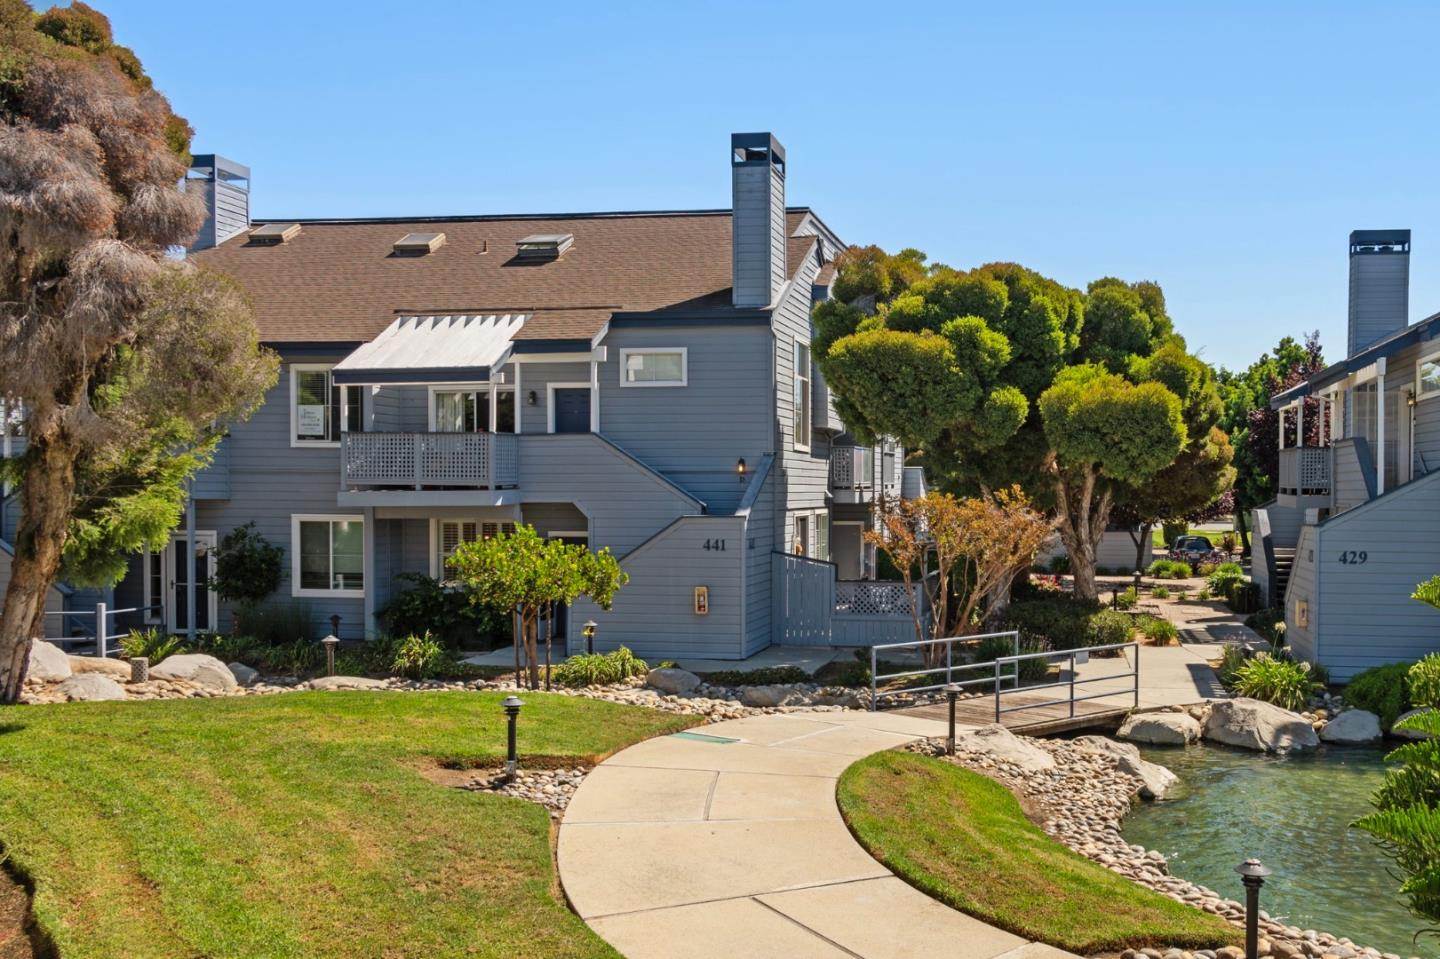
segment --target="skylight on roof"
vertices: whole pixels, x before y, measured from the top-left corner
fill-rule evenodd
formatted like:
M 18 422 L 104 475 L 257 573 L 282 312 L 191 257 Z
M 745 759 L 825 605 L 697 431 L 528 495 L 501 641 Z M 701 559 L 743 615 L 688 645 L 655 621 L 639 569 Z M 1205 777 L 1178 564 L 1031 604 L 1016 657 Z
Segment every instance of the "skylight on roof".
M 255 228 L 249 235 L 249 242 L 258 245 L 278 245 L 288 241 L 300 233 L 302 229 L 300 223 L 268 223 Z
M 569 233 L 554 233 L 550 234 L 531 234 L 517 241 L 517 257 L 524 259 L 555 259 L 562 255 L 573 245 L 574 235 Z
M 403 256 L 422 256 L 435 251 L 445 243 L 446 237 L 443 232 L 413 232 L 405 235 L 392 246 L 395 254 Z

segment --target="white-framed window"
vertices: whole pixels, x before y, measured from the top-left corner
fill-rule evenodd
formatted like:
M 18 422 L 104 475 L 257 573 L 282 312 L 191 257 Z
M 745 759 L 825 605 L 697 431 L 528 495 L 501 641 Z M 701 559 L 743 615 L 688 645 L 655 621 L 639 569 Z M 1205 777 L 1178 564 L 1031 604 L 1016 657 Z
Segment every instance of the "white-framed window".
M 794 528 L 792 540 L 792 551 L 795 555 L 808 556 L 811 548 L 810 541 L 810 516 L 806 514 L 796 514 L 794 518 Z
M 292 575 L 291 592 L 294 597 L 325 597 L 329 596 L 359 598 L 364 596 L 364 538 L 363 517 L 359 515 L 317 514 L 293 514 L 291 546 Z
M 448 582 L 456 576 L 450 565 L 450 559 L 460 544 L 493 537 L 501 533 L 513 535 L 517 526 L 512 522 L 490 522 L 473 519 L 437 519 L 432 523 L 432 575 Z
M 688 384 L 688 349 L 676 348 L 620 349 L 620 387 L 682 387 Z
M 793 421 L 794 437 L 794 449 L 809 452 L 811 444 L 811 384 L 811 355 L 809 342 L 796 338 L 794 350 L 794 385 L 793 394 L 794 417 Z
M 363 387 L 356 385 L 339 386 L 332 382 L 331 367 L 325 364 L 290 364 L 290 425 L 292 446 L 338 446 L 341 432 L 359 432 L 363 430 Z
M 830 518 L 827 510 L 818 510 L 797 513 L 793 514 L 790 550 L 793 554 L 830 562 Z
M 165 576 L 165 556 L 164 549 L 147 548 L 143 555 L 144 565 L 143 598 L 144 609 L 143 620 L 145 624 L 162 624 L 165 618 L 164 599 L 166 595 Z
M 1422 357 L 1417 361 L 1415 393 L 1417 401 L 1440 397 L 1440 351 Z
M 815 515 L 815 543 L 814 558 L 825 561 L 830 561 L 830 518 L 827 511 L 817 511 Z
M 498 388 L 430 387 L 430 428 L 432 432 L 516 432 L 516 390 L 512 387 Z

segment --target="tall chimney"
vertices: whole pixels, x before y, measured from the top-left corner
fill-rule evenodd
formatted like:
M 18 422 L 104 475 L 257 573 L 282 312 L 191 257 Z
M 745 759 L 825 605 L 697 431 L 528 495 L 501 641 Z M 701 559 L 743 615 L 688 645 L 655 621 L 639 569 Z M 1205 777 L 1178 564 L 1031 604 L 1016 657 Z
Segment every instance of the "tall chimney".
M 785 205 L 785 156 L 783 148 L 771 133 L 736 133 L 731 136 L 732 164 L 732 300 L 735 307 L 764 308 L 773 304 L 786 281 L 787 247 Z
M 1408 325 L 1408 286 L 1411 231 L 1407 229 L 1393 230 L 1357 230 L 1350 233 L 1349 275 L 1348 356 L 1352 356 Z
M 250 190 L 250 171 L 248 167 L 215 154 L 194 155 L 183 186 L 186 192 L 199 192 L 205 201 L 207 217 L 197 237 L 187 250 L 192 252 L 214 247 L 250 228 L 249 194 Z

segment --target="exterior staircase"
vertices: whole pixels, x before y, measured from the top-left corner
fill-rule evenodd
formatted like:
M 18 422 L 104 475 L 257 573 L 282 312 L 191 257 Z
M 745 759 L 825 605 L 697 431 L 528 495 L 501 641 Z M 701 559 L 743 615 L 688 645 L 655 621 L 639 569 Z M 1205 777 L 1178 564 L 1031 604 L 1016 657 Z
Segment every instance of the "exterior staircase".
M 1273 571 L 1270 581 L 1270 594 L 1267 605 L 1273 607 L 1279 607 L 1284 605 L 1284 600 L 1294 564 L 1296 551 L 1295 547 L 1278 547 L 1273 547 L 1274 564 Z

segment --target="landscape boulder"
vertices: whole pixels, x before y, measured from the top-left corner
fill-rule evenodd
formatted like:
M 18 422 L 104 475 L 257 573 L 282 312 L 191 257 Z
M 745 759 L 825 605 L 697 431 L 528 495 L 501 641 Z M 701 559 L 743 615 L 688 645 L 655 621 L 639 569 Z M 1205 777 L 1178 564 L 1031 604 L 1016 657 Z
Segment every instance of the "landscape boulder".
M 113 678 L 98 672 L 87 672 L 75 674 L 65 679 L 56 687 L 56 691 L 65 696 L 68 701 L 107 701 L 128 699 L 125 691 Z
M 1320 731 L 1320 739 L 1325 742 L 1345 744 L 1360 744 L 1377 742 L 1383 737 L 1378 715 L 1371 712 L 1359 709 L 1352 709 L 1341 713 L 1329 721 Z
M 251 667 L 238 662 L 231 662 L 227 666 L 239 686 L 246 687 L 252 686 L 259 679 L 259 672 Z
M 1396 727 L 1392 727 L 1391 732 L 1393 736 L 1407 739 L 1418 740 L 1429 738 L 1428 734 L 1418 730 L 1406 729 L 1397 728 L 1400 722 L 1427 710 L 1422 708 L 1408 711 L 1397 717 L 1396 723 Z
M 803 704 L 806 698 L 795 687 L 782 684 L 747 686 L 739 688 L 739 696 L 742 703 L 747 706 L 761 708 Z
M 45 682 L 54 682 L 66 679 L 72 675 L 70 657 L 59 647 L 43 640 L 36 639 L 32 641 L 28 659 L 27 678 Z
M 1145 799 L 1161 799 L 1178 781 L 1178 777 L 1166 767 L 1142 759 L 1137 747 L 1131 744 L 1118 742 L 1101 736 L 1081 736 L 1072 741 L 1074 745 L 1087 751 L 1104 753 L 1114 757 L 1120 769 L 1140 782 L 1139 794 Z
M 1025 737 L 1017 736 L 1000 724 L 990 724 L 956 737 L 957 749 L 990 754 L 996 759 L 1016 764 L 1022 771 L 1029 772 L 1052 769 L 1056 764 L 1051 754 Z
M 675 668 L 656 668 L 649 671 L 646 678 L 647 685 L 666 694 L 685 695 L 694 691 L 701 683 L 700 677 L 686 670 Z
M 119 681 L 129 681 L 131 674 L 131 667 L 127 661 L 93 656 L 69 656 L 69 664 L 73 674 L 99 673 Z
M 327 676 L 310 680 L 307 687 L 314 690 L 350 690 L 383 689 L 387 685 L 384 680 L 363 677 L 345 676 Z
M 1258 751 L 1281 752 L 1318 747 L 1319 740 L 1310 722 L 1299 715 L 1263 701 L 1245 698 L 1215 702 L 1204 730 L 1204 738 L 1224 744 Z
M 152 679 L 175 680 L 185 681 L 211 690 L 224 691 L 233 690 L 237 685 L 235 676 L 221 660 L 206 654 L 182 654 L 169 656 L 160 663 L 150 667 L 149 674 Z
M 1191 715 L 1181 712 L 1158 712 L 1131 715 L 1124 721 L 1117 734 L 1121 739 L 1155 745 L 1187 745 L 1200 739 L 1202 728 L 1201 723 Z

